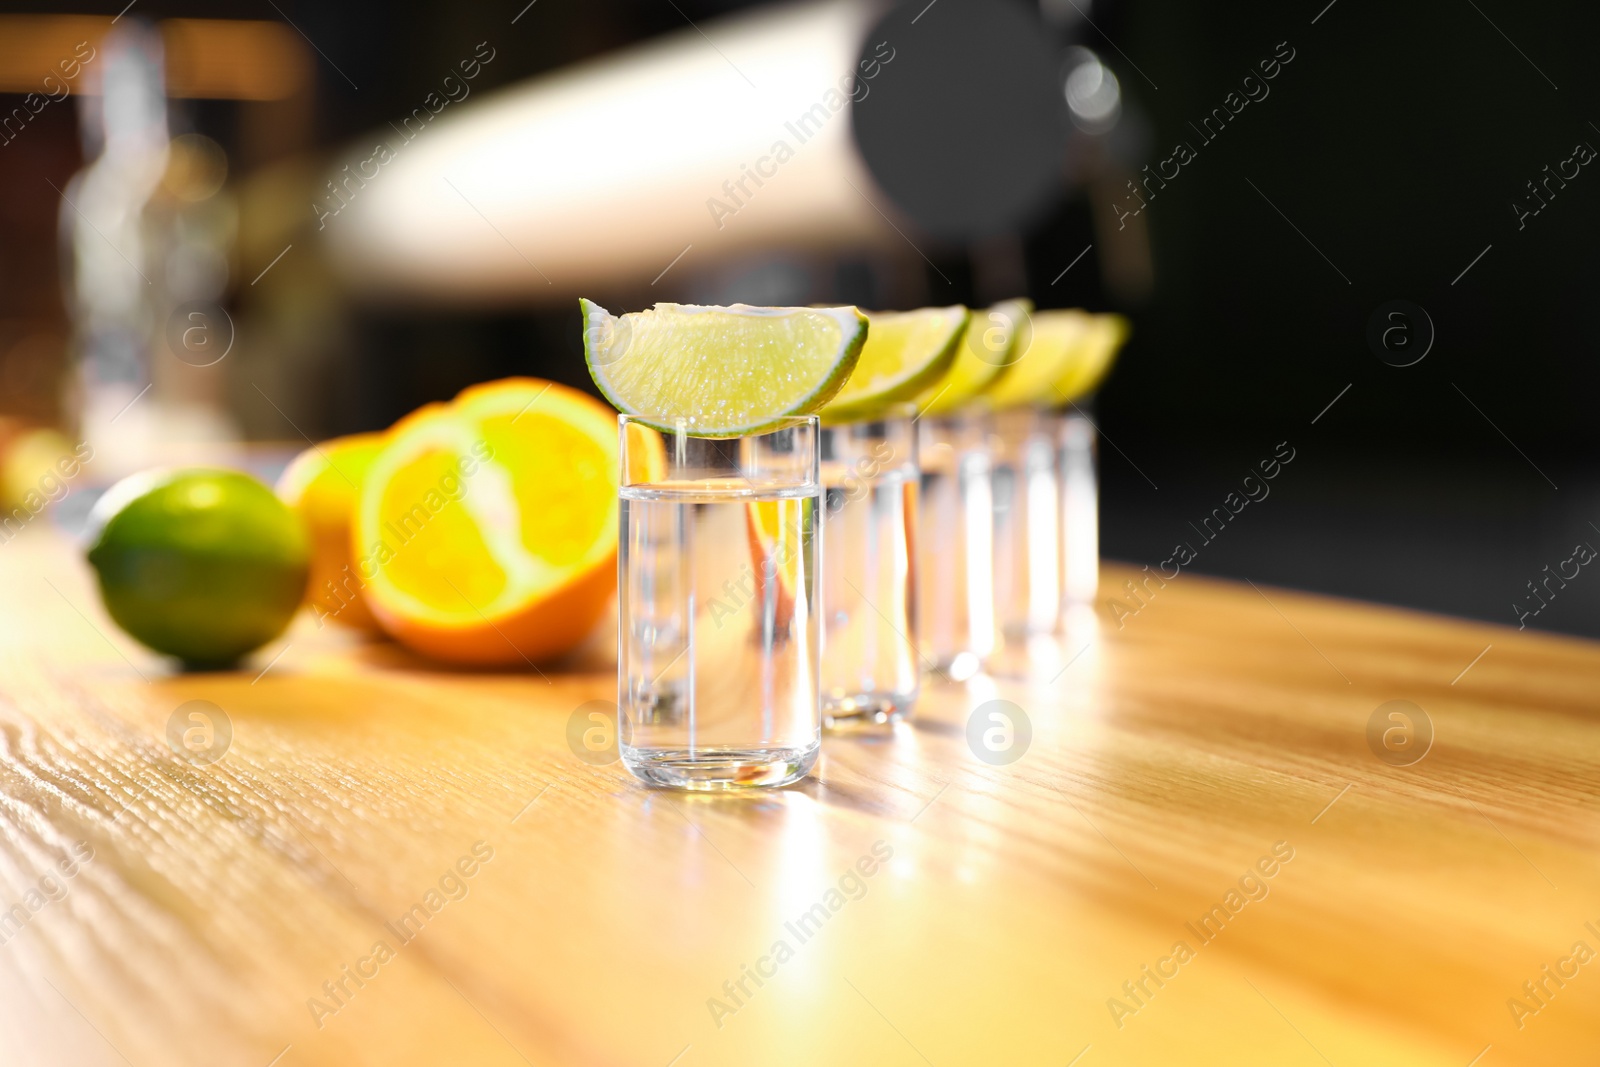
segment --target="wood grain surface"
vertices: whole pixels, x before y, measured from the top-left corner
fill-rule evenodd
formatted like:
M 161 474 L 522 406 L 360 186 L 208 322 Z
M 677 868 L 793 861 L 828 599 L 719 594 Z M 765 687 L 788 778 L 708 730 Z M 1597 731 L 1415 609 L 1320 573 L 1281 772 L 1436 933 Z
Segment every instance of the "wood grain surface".
M 559 671 L 456 673 L 303 621 L 239 673 L 177 674 L 112 628 L 72 547 L 32 528 L 0 550 L 0 1060 L 12 1065 L 580 1064 L 694 1067 L 717 1064 L 1026 1065 L 1569 1065 L 1600 1063 L 1600 645 L 1191 576 L 1172 581 L 1119 626 L 1102 605 L 1056 639 L 1009 651 L 990 678 L 927 688 L 915 723 L 888 740 L 828 738 L 819 776 L 791 789 L 725 798 L 644 789 L 617 764 L 587 764 L 567 742 L 574 710 L 616 696 L 604 638 Z M 968 742 L 968 716 L 991 699 L 1013 702 L 1032 724 L 1028 748 L 1003 766 L 979 761 Z M 1420 761 L 1397 767 L 1368 744 L 1369 719 L 1394 699 L 1416 704 L 1435 735 Z M 232 737 L 220 760 L 197 766 L 167 743 L 168 721 L 191 699 L 222 708 Z

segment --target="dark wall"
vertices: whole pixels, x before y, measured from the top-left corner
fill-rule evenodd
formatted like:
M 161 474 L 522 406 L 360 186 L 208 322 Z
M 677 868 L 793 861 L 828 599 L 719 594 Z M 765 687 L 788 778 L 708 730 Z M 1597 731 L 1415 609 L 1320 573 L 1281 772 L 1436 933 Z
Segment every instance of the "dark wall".
M 1594 403 L 1600 378 L 1594 294 L 1600 285 L 1600 165 L 1578 163 L 1576 145 L 1600 147 L 1591 45 L 1600 27 L 1593 5 L 1428 2 L 1403 5 L 1318 0 L 1290 5 L 1129 2 L 1100 25 L 1158 87 L 1122 65 L 1123 82 L 1152 117 L 1154 157 L 1187 139 L 1199 153 L 1144 211 L 1156 254 L 1157 289 L 1135 316 L 1139 334 L 1100 401 L 1104 429 L 1125 453 L 1105 449 L 1106 554 L 1153 563 L 1280 441 L 1290 440 L 1298 455 L 1266 501 L 1248 506 L 1196 563 L 1201 570 L 1600 636 L 1600 577 L 1581 566 L 1577 579 L 1542 587 L 1546 608 L 1528 592 L 1584 542 L 1600 546 Z M 1422 361 L 1402 368 L 1380 361 L 1366 337 L 1374 310 L 1399 298 L 1424 308 L 1436 337 Z M 1247 104 L 1209 145 L 1190 129 L 1282 41 L 1295 51 L 1262 100 Z M 1551 181 L 1543 210 L 1526 187 L 1566 161 L 1567 182 Z

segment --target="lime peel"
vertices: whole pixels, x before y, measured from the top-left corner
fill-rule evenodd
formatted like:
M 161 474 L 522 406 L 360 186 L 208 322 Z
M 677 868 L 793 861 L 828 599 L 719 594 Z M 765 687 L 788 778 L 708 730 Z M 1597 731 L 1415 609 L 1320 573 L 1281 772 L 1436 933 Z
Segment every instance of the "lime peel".
M 914 398 L 934 383 L 942 380 L 953 362 L 970 319 L 969 309 L 961 305 L 902 312 L 868 312 L 870 331 L 857 366 L 839 393 L 821 411 L 824 421 L 835 424 L 880 417 L 896 403 Z
M 1130 324 L 1123 316 L 1112 313 L 1093 315 L 1085 345 L 1085 357 L 1075 363 L 1055 382 L 1053 403 L 1069 403 L 1097 389 L 1108 373 L 1131 332 Z
M 982 399 L 996 410 L 1027 405 L 1050 407 L 1069 399 L 1057 394 L 1057 384 L 1072 380 L 1086 360 L 1093 356 L 1090 343 L 1095 327 L 1093 316 L 1080 309 L 1038 311 L 1033 315 L 1031 343 L 1004 375 L 982 394 Z
M 943 379 L 932 382 L 915 400 L 922 413 L 938 416 L 955 413 L 988 389 L 1009 372 L 1013 361 L 1013 351 L 1023 334 L 1028 332 L 1027 324 L 1033 310 L 1033 303 L 1023 297 L 1004 301 L 972 313 L 948 372 Z M 997 329 L 1003 330 L 1008 344 L 1002 352 L 988 351 L 986 337 Z

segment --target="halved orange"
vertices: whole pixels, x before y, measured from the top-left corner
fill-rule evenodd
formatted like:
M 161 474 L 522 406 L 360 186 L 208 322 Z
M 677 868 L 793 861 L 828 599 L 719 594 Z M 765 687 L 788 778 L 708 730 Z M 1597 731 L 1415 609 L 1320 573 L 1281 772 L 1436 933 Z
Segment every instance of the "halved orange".
M 369 578 L 366 600 L 383 628 L 404 644 L 435 658 L 464 664 L 511 665 L 556 657 L 581 642 L 601 617 L 615 591 L 619 469 L 615 413 L 601 402 L 559 384 L 524 377 L 470 387 L 448 404 L 431 404 L 396 423 L 364 479 L 353 531 L 354 553 Z

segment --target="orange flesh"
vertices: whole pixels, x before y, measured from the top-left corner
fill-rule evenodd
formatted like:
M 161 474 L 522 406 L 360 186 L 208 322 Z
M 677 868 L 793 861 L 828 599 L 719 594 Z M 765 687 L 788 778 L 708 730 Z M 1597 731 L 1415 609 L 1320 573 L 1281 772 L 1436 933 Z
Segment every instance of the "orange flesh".
M 372 559 L 382 561 L 386 578 L 395 588 L 423 602 L 453 612 L 475 615 L 475 609 L 495 600 L 506 588 L 507 578 L 460 498 L 475 491 L 474 478 L 482 473 L 482 464 L 442 449 L 430 449 L 397 471 L 385 488 L 381 504 L 380 543 L 362 546 Z M 462 470 L 476 470 L 474 477 L 463 477 Z
M 481 435 L 492 450 L 492 461 L 510 472 L 520 515 L 521 539 L 529 553 L 555 567 L 566 568 L 582 561 L 599 541 L 611 519 L 611 503 L 615 495 L 613 460 L 602 446 L 580 430 L 550 416 L 530 411 L 521 414 L 490 417 L 480 424 Z

